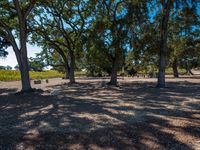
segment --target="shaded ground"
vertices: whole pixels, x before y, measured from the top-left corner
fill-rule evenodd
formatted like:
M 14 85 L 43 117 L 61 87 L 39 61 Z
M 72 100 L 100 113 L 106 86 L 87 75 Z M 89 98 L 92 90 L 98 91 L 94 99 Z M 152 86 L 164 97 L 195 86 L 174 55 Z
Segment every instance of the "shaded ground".
M 27 95 L 19 95 L 7 94 L 15 92 L 19 89 L 19 82 L 1 82 L 0 93 L 0 149 L 131 149 L 135 150 L 148 149 L 165 149 L 196 150 L 200 149 L 200 77 L 197 76 L 193 78 L 186 77 L 178 79 L 168 78 L 168 88 L 164 89 L 160 89 L 154 88 L 156 79 L 146 79 L 128 78 L 120 79 L 120 87 L 111 87 L 106 85 L 107 79 L 83 78 L 78 79 L 79 84 L 71 85 L 60 79 L 51 79 L 49 84 L 45 84 L 34 86 L 42 88 L 46 92 Z M 56 91 L 56 95 L 52 96 L 52 91 Z

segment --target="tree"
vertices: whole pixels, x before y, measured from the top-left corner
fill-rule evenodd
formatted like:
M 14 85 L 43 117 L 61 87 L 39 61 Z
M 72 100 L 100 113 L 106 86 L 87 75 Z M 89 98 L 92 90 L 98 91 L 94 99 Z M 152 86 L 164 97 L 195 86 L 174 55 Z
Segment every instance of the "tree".
M 52 49 L 54 48 L 43 47 L 43 50 L 39 53 L 36 55 L 39 57 L 43 60 L 44 66 L 49 66 L 54 67 L 51 69 L 56 70 L 60 72 L 65 73 L 65 79 L 69 79 L 69 77 L 68 72 L 69 74 L 68 67 L 68 62 L 66 65 L 67 60 L 65 59 L 67 59 L 65 55 L 66 54 L 61 53 L 62 51 L 59 53 L 58 54 L 58 50 Z
M 33 57 L 29 58 L 29 66 L 30 70 L 37 71 L 41 72 L 41 70 L 42 72 L 45 66 L 45 62 L 44 64 L 43 58 L 39 57 L 39 55 L 36 55 L 36 58 L 31 58 Z
M 26 46 L 28 33 L 27 26 L 27 21 L 30 13 L 36 2 L 36 0 L 25 1 L 21 2 L 18 0 L 12 0 L 12 2 L 7 0 L 1 0 L 0 3 L 0 36 L 7 40 L 12 46 L 16 56 L 20 71 L 21 75 L 22 86 L 22 90 L 23 92 L 27 92 L 32 90 L 30 83 L 29 71 L 27 53 L 27 44 Z M 16 36 L 18 36 L 19 41 L 19 45 L 18 45 L 16 40 Z
M 199 31 L 199 23 L 198 23 L 200 18 L 197 13 L 197 8 L 195 3 L 191 3 L 190 5 L 186 5 L 174 13 L 174 15 L 170 18 L 169 23 L 169 34 L 170 42 L 169 40 L 168 45 L 170 52 L 170 58 L 169 60 L 173 70 L 174 77 L 179 77 L 178 69 L 178 65 L 181 67 L 185 68 L 187 73 L 192 74 L 192 73 L 190 69 L 193 67 L 197 66 L 198 59 L 199 57 L 197 48 L 198 44 L 199 36 L 198 37 Z
M 167 43 L 168 31 L 168 23 L 170 15 L 170 12 L 173 6 L 173 0 L 165 0 L 167 1 L 162 0 L 161 5 L 162 5 L 161 16 L 162 14 L 161 20 L 160 33 L 161 31 L 160 40 L 160 46 L 159 65 L 159 69 L 158 78 L 157 87 L 163 88 L 164 86 L 165 88 L 165 73 L 166 63 L 166 59 L 168 51 Z
M 160 39 L 159 44 L 160 48 L 159 53 L 159 71 L 158 76 L 157 87 L 165 87 L 165 71 L 167 64 L 168 60 L 167 58 L 169 55 L 169 42 L 168 38 L 169 34 L 168 32 L 169 26 L 169 20 L 176 15 L 178 11 L 186 7 L 192 7 L 196 4 L 194 1 L 180 0 L 181 1 L 166 0 L 156 1 L 152 0 L 151 3 L 154 3 L 154 6 L 152 7 L 156 8 L 155 12 L 154 13 L 156 14 L 156 18 L 159 18 L 160 26 Z M 175 63 L 174 65 L 174 70 L 175 68 Z
M 106 74 L 111 75 L 111 70 L 112 65 L 110 61 L 106 56 L 105 58 L 105 53 L 102 52 L 103 47 L 102 46 L 101 44 L 95 43 L 97 42 L 96 39 L 93 38 L 87 42 L 86 47 L 87 50 L 85 51 L 83 59 L 80 63 L 81 63 L 81 67 L 87 71 L 87 75 L 92 76 L 103 76 L 101 75 Z M 102 58 L 104 58 L 103 60 L 102 62 Z
M 93 40 L 94 43 L 91 45 L 97 45 L 98 49 L 95 49 L 101 51 L 109 62 L 110 62 L 111 66 L 111 77 L 110 84 L 113 85 L 117 85 L 117 72 L 122 65 L 124 60 L 126 48 L 126 43 L 128 39 L 128 24 L 129 20 L 127 18 L 127 13 L 128 15 L 127 9 L 128 6 L 126 2 L 122 0 L 118 1 L 119 0 L 109 1 L 100 0 L 95 3 L 95 18 L 93 24 L 93 30 L 91 31 L 91 35 L 90 35 Z
M 70 83 L 74 83 L 75 82 L 75 78 L 74 74 L 75 68 L 76 56 L 81 50 L 82 43 L 82 38 L 85 31 L 86 26 L 88 25 L 87 21 L 89 16 L 89 12 L 88 9 L 89 5 L 86 5 L 90 2 L 77 0 L 73 1 L 69 1 L 67 0 L 61 1 L 58 0 L 53 2 L 46 2 L 43 7 L 40 7 L 38 11 L 42 10 L 44 12 L 37 15 L 39 19 L 35 19 L 33 24 L 35 24 L 35 30 L 38 36 L 40 36 L 42 41 L 41 43 L 50 49 L 53 49 L 59 53 L 65 63 L 66 72 L 68 72 Z

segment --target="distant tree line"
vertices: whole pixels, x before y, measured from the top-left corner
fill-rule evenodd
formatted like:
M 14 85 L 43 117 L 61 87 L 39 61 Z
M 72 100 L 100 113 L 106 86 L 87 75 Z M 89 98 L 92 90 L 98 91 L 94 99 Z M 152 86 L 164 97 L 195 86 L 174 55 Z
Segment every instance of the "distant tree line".
M 0 66 L 0 70 L 12 70 L 12 67 L 8 65 L 9 66 Z

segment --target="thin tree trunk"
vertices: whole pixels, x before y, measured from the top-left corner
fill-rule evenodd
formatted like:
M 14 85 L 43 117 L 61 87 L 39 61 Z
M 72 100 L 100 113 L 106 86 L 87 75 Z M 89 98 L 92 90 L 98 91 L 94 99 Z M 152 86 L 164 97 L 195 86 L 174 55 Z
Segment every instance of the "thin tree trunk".
M 114 60 L 112 64 L 111 78 L 110 83 L 111 85 L 115 85 L 116 87 L 117 83 L 117 71 L 118 65 L 117 64 L 117 60 Z
M 163 15 L 161 25 L 161 36 L 160 49 L 160 53 L 159 68 L 158 79 L 157 83 L 157 87 L 164 88 L 165 86 L 165 76 L 166 62 L 166 58 L 168 50 L 167 49 L 167 44 L 168 28 L 168 23 L 170 12 L 170 11 L 172 4 L 172 0 L 168 0 L 167 2 L 163 2 Z
M 178 69 L 177 60 L 176 58 L 173 62 L 172 66 L 173 72 L 174 77 L 177 78 L 179 77 Z
M 75 77 L 74 73 L 75 69 L 75 59 L 73 51 L 70 51 L 70 61 L 71 59 L 70 64 L 70 68 L 69 77 L 70 83 L 75 83 Z
M 34 6 L 36 2 L 36 0 L 31 0 L 27 6 L 28 7 L 23 7 L 19 6 L 22 5 L 20 1 L 18 0 L 12 0 L 13 4 L 14 4 L 14 8 L 16 11 L 18 19 L 19 27 L 18 26 L 19 32 L 19 41 L 20 43 L 18 48 L 18 46 L 12 32 L 11 28 L 2 22 L 0 20 L 0 24 L 4 26 L 3 27 L 5 30 L 6 37 L 11 44 L 15 53 L 19 67 L 21 75 L 22 88 L 22 92 L 27 92 L 32 91 L 31 84 L 30 85 L 29 68 L 28 64 L 27 47 L 26 43 L 27 41 L 27 26 L 26 21 L 27 17 L 31 11 Z
M 192 69 L 188 69 L 188 71 L 190 75 L 194 75 L 192 71 L 190 70 Z
M 189 75 L 194 75 L 190 68 L 189 67 L 187 63 L 186 66 L 186 74 Z

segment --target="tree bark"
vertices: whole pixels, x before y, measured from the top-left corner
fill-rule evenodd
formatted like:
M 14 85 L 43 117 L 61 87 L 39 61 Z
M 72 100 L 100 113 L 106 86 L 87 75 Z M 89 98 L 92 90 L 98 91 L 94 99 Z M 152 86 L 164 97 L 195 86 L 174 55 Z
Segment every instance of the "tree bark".
M 179 77 L 178 69 L 177 60 L 176 58 L 173 62 L 172 66 L 173 72 L 174 77 L 177 78 Z
M 189 75 L 194 75 L 192 71 L 190 70 L 192 69 L 188 69 L 188 71 L 187 71 Z
M 69 79 L 69 74 L 70 70 L 68 66 L 67 68 L 65 65 L 65 77 L 63 78 L 68 79 Z M 65 61 L 65 63 L 66 63 L 66 62 Z
M 164 88 L 165 86 L 165 73 L 166 59 L 166 54 L 162 51 L 160 51 L 160 56 L 159 67 L 158 80 L 157 87 L 159 87 Z
M 21 78 L 22 84 L 22 91 L 28 91 L 32 90 L 30 82 L 29 71 L 28 59 L 27 52 L 27 44 L 26 46 L 27 38 L 27 29 L 26 20 L 27 19 L 23 18 L 22 19 L 20 22 L 20 52 L 21 64 L 18 66 L 20 66 L 20 70 L 22 79 Z
M 19 55 L 18 58 L 18 62 L 21 75 L 22 89 L 23 92 L 27 92 L 32 90 L 30 82 L 29 71 L 28 59 L 27 52 L 27 44 L 26 46 L 27 38 L 27 29 L 26 20 L 27 19 L 23 18 L 23 14 L 22 17 L 19 17 L 19 21 L 20 25 L 19 23 L 20 37 L 20 52 L 17 54 Z
M 116 87 L 117 83 L 117 70 L 118 66 L 116 58 L 112 63 L 112 67 L 111 76 L 110 84 L 113 85 L 115 85 Z
M 32 90 L 30 82 L 29 71 L 28 62 L 26 56 L 20 56 L 22 57 L 20 61 L 22 62 L 18 62 L 21 75 L 22 89 L 23 92 L 28 92 Z
M 69 79 L 70 83 L 75 83 L 75 77 L 74 73 L 75 69 L 75 57 L 73 51 L 70 51 L 70 64 L 69 75 Z
M 165 86 L 165 77 L 166 61 L 166 57 L 168 52 L 167 45 L 168 28 L 168 23 L 170 12 L 170 11 L 172 4 L 172 0 L 168 0 L 167 2 L 163 2 L 163 15 L 161 25 L 161 34 L 160 49 L 160 53 L 159 68 L 158 79 L 157 83 L 157 87 L 162 88 L 166 87 Z
M 190 68 L 188 64 L 188 61 L 186 64 L 186 68 L 185 66 L 186 70 L 186 74 L 189 75 L 194 75 Z
M 19 30 L 19 47 L 17 44 L 14 36 L 12 32 L 12 28 L 11 28 L 8 23 L 7 25 L 4 21 L 0 20 L 0 24 L 3 29 L 4 27 L 5 33 L 3 30 L 3 35 L 4 33 L 5 37 L 11 44 L 15 53 L 19 67 L 21 75 L 22 88 L 22 92 L 27 92 L 32 91 L 31 84 L 30 85 L 29 68 L 28 64 L 27 47 L 26 43 L 27 41 L 27 18 L 29 14 L 34 6 L 36 2 L 36 0 L 30 0 L 30 2 L 26 5 L 27 4 L 23 2 L 24 5 L 23 6 L 19 6 L 23 4 L 18 0 L 12 0 L 14 7 L 13 7 L 16 11 L 18 19 L 17 18 L 17 23 L 19 24 L 16 30 Z M 27 6 L 28 7 L 23 7 L 25 6 Z
M 65 79 L 69 79 L 70 69 L 68 62 L 68 60 L 66 56 L 65 57 L 64 52 L 61 56 L 63 59 L 65 64 L 64 69 L 65 67 Z

